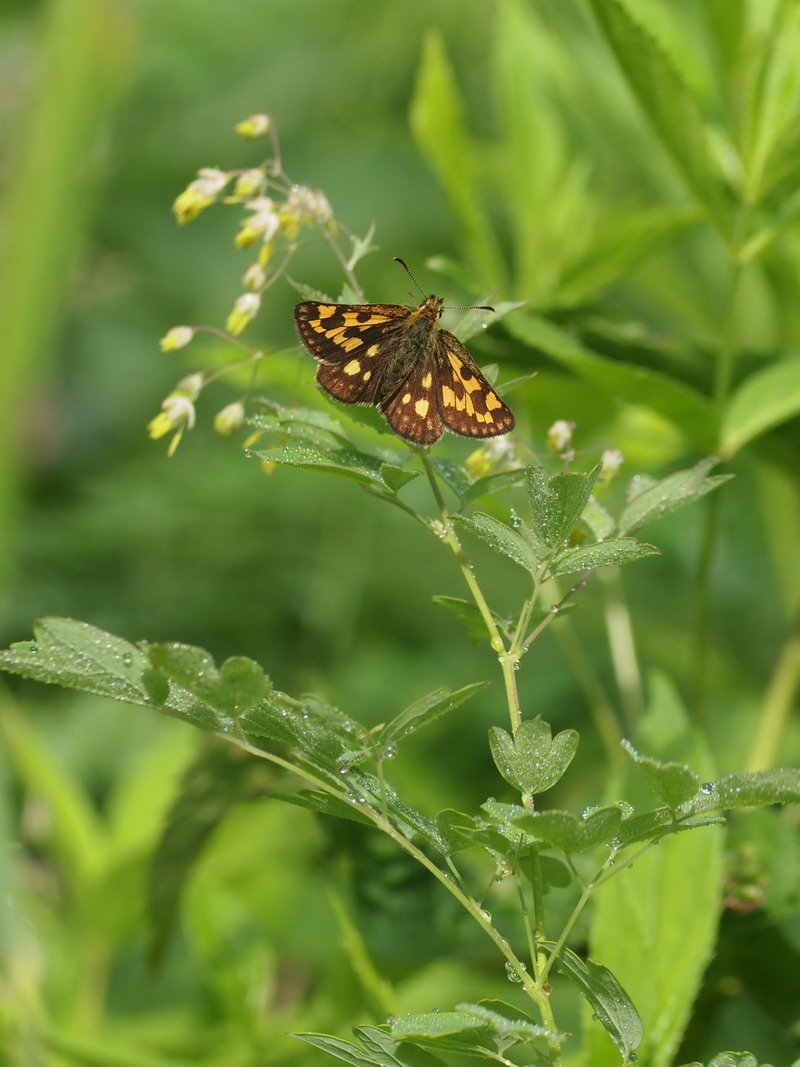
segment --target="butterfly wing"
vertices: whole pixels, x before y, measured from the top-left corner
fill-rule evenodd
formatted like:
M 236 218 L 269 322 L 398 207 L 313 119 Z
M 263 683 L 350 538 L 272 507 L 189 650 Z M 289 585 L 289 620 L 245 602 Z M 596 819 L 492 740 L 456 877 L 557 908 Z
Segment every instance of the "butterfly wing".
M 441 437 L 444 429 L 440 412 L 440 386 L 436 358 L 431 358 L 433 349 L 429 348 L 425 355 L 414 361 L 404 382 L 391 395 L 384 398 L 380 404 L 386 420 L 397 435 L 413 443 L 421 445 L 431 445 Z
M 296 305 L 294 312 L 296 326 L 301 340 L 306 348 L 320 363 L 316 379 L 334 397 L 344 403 L 376 404 L 379 400 L 382 375 L 381 355 L 403 327 L 403 322 L 408 318 L 409 309 L 399 305 L 338 305 L 308 301 Z
M 443 329 L 439 329 L 436 334 L 435 359 L 439 383 L 440 417 L 448 429 L 460 435 L 471 437 L 491 437 L 505 434 L 515 426 L 515 417 L 483 375 L 469 353 L 456 337 Z

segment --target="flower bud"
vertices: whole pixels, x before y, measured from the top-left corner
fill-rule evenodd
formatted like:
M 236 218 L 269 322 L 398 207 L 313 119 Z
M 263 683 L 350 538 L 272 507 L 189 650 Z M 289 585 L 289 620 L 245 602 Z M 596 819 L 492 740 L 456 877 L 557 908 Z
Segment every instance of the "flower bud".
M 238 297 L 231 312 L 226 321 L 226 329 L 235 336 L 241 334 L 260 309 L 260 298 L 255 292 L 247 292 Z
M 608 484 L 616 474 L 624 461 L 623 453 L 617 449 L 605 449 L 601 456 L 601 469 L 598 481 L 602 484 Z
M 260 262 L 256 262 L 249 265 L 244 274 L 242 280 L 244 287 L 247 289 L 256 291 L 262 289 L 267 279 L 267 275 Z
M 194 328 L 187 326 L 178 326 L 170 329 L 166 335 L 159 342 L 161 350 L 164 352 L 181 349 L 190 343 L 194 335 Z
M 218 412 L 214 418 L 214 427 L 217 433 L 224 435 L 229 435 L 243 424 L 245 417 L 245 411 L 244 404 L 239 400 L 229 404 Z
M 261 191 L 263 187 L 265 179 L 264 173 L 261 169 L 255 168 L 243 172 L 237 178 L 234 190 L 234 194 L 239 197 L 252 197 Z
M 173 204 L 173 210 L 179 224 L 184 224 L 194 219 L 217 199 L 230 178 L 229 174 L 216 168 L 203 168 L 198 172 L 198 176 L 176 199 Z
M 271 117 L 263 113 L 251 115 L 251 116 L 235 125 L 235 131 L 242 136 L 249 139 L 255 139 L 267 135 L 270 131 L 272 127 L 272 121 Z

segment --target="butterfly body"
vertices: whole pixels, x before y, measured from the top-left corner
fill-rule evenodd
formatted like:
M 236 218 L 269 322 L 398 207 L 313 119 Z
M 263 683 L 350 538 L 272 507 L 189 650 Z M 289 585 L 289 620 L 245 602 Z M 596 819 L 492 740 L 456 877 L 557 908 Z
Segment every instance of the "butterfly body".
M 320 361 L 316 379 L 333 397 L 345 403 L 379 406 L 394 433 L 415 444 L 430 445 L 439 439 L 445 429 L 469 437 L 492 437 L 508 432 L 514 425 L 514 416 L 490 385 L 460 341 L 438 325 L 444 301 L 431 294 L 416 308 L 385 304 L 344 305 L 309 301 L 296 305 L 294 314 L 299 337 L 309 352 Z

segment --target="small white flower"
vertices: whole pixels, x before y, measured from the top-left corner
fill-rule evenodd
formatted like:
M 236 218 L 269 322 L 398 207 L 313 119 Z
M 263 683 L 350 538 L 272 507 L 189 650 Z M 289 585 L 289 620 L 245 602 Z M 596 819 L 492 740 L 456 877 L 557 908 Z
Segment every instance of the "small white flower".
M 601 456 L 601 463 L 600 482 L 604 484 L 608 483 L 616 474 L 620 468 L 624 460 L 622 452 L 617 449 L 605 449 Z
M 172 425 L 177 426 L 183 423 L 190 429 L 194 427 L 196 419 L 194 404 L 188 395 L 171 394 L 163 401 L 162 406 Z
M 172 395 L 177 395 L 194 401 L 199 395 L 204 385 L 204 378 L 202 373 L 197 372 L 182 379 L 178 382 Z
M 575 427 L 575 423 L 563 419 L 559 419 L 551 425 L 547 432 L 546 443 L 549 450 L 558 453 L 563 452 L 571 446 L 572 438 L 572 434 Z

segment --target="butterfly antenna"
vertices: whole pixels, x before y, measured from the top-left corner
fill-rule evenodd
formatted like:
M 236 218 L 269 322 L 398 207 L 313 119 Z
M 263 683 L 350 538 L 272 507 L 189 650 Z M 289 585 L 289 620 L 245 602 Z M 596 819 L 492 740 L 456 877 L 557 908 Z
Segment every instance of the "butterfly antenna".
M 403 259 L 399 257 L 393 257 L 393 261 L 397 262 L 403 267 L 419 290 L 422 295 L 426 295 L 413 273 Z M 485 310 L 495 312 L 495 307 L 484 305 L 477 306 L 473 305 L 467 306 L 447 306 L 451 310 Z
M 419 284 L 416 278 L 408 266 L 402 258 L 398 257 L 393 257 L 393 261 L 398 262 L 403 267 L 423 296 L 426 296 L 425 292 Z

